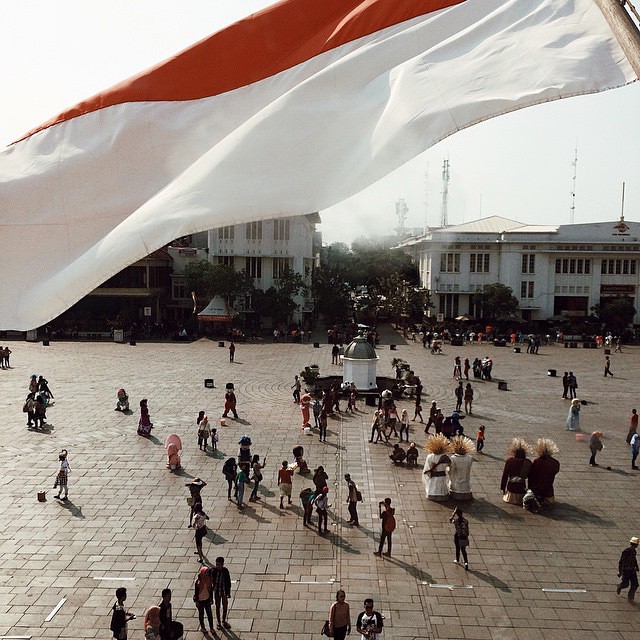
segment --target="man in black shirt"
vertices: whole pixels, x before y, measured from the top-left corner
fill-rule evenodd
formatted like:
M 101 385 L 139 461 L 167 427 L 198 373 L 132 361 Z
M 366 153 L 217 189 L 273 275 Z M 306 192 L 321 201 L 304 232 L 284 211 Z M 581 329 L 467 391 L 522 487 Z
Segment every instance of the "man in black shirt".
M 626 589 L 629 585 L 628 599 L 633 602 L 635 593 L 638 587 L 638 579 L 637 575 L 639 570 L 636 555 L 636 550 L 640 542 L 639 538 L 634 536 L 630 540 L 630 545 L 622 553 L 619 561 L 618 576 L 622 578 L 616 589 L 617 594 L 621 593 L 622 589 Z

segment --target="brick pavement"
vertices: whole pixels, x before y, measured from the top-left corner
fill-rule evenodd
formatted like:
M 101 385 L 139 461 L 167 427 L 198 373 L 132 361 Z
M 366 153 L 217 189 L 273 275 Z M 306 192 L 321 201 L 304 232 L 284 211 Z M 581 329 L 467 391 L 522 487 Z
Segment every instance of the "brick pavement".
M 385 616 L 385 636 L 390 639 L 441 638 L 544 640 L 559 638 L 636 639 L 640 625 L 638 606 L 615 594 L 617 560 L 631 535 L 640 535 L 636 504 L 639 476 L 632 475 L 625 437 L 628 416 L 637 396 L 638 348 L 612 355 L 613 378 L 603 379 L 603 351 L 543 347 L 538 357 L 491 346 L 445 347 L 445 355 L 434 356 L 385 327 L 378 374 L 389 375 L 393 356 L 405 357 L 424 381 L 424 413 L 434 398 L 448 411 L 453 405 L 452 356 L 493 355 L 495 376 L 508 381 L 509 391 L 499 391 L 496 382 L 472 381 L 475 390 L 474 415 L 465 420 L 466 431 L 473 435 L 481 422 L 487 426 L 486 454 L 478 457 L 471 474 L 475 500 L 466 507 L 472 535 L 469 573 L 453 563 L 452 527 L 446 522 L 453 504 L 435 504 L 425 499 L 419 470 L 392 467 L 386 445 L 367 443 L 371 409 L 360 403 L 358 414 L 330 420 L 328 444 L 299 434 L 300 414 L 290 395 L 293 375 L 310 363 L 319 363 L 322 375 L 335 371 L 327 344 L 239 344 L 235 364 L 228 363 L 228 351 L 205 339 L 192 344 L 42 344 L 11 343 L 13 370 L 0 372 L 0 413 L 3 433 L 2 516 L 0 520 L 0 635 L 39 638 L 107 638 L 114 589 L 122 584 L 128 588 L 128 607 L 141 617 L 130 624 L 129 638 L 143 638 L 141 616 L 168 583 L 173 590 L 174 616 L 185 624 L 186 639 L 201 638 L 190 593 L 197 568 L 184 484 L 193 476 L 205 478 L 204 505 L 212 520 L 204 551 L 210 560 L 223 554 L 234 580 L 228 637 L 249 640 L 291 639 L 318 634 L 339 585 L 346 590 L 354 625 L 364 597 L 372 596 Z M 503 503 L 498 489 L 506 444 L 513 435 L 552 437 L 560 447 L 561 472 L 556 481 L 557 507 L 546 515 L 535 516 Z M 324 538 L 303 527 L 298 505 L 280 512 L 274 471 L 300 441 L 305 447 L 310 466 L 324 465 L 331 478 L 330 534 Z M 226 500 L 226 484 L 220 472 L 223 459 L 236 454 L 240 434 L 252 435 L 252 452 L 268 457 L 261 502 L 241 512 Z M 588 467 L 588 445 L 563 429 L 569 403 L 560 399 L 561 380 L 547 376 L 547 368 L 571 369 L 578 375 L 579 395 L 589 401 L 580 414 L 583 431 L 604 430 L 606 448 L 599 456 L 600 468 Z M 204 407 L 215 424 L 226 382 L 235 382 L 241 419 L 220 428 L 220 450 L 216 456 L 199 452 L 195 440 L 196 411 Z M 45 374 L 57 401 L 47 414 L 52 428 L 44 434 L 26 430 L 22 409 L 29 373 Z M 373 557 L 379 529 L 376 503 L 387 495 L 393 499 L 398 523 L 391 560 Z M 137 412 L 129 416 L 114 412 L 116 388 L 125 386 L 135 408 L 141 397 L 148 397 L 155 438 L 149 441 L 136 436 Z M 349 471 L 364 492 L 359 530 L 348 527 L 343 474 Z M 51 489 L 60 448 L 70 450 L 70 503 L 56 502 Z M 164 437 L 173 431 L 184 439 L 183 473 L 174 475 L 165 469 Z M 295 476 L 294 496 L 312 481 Z M 49 623 L 44 621 L 63 597 L 66 601 Z M 203 379 L 214 377 L 216 389 L 204 389 Z M 36 492 L 47 490 L 47 503 L 37 503 Z M 421 427 L 415 424 L 415 439 L 423 443 Z M 542 589 L 584 589 L 563 594 Z

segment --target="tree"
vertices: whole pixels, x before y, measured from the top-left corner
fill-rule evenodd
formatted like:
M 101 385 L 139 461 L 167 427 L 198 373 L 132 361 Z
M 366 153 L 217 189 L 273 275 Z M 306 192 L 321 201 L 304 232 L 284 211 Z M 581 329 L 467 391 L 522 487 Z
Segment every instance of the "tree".
M 517 310 L 519 305 L 519 301 L 513 294 L 513 290 L 509 287 L 500 283 L 492 283 L 484 286 L 482 291 L 475 294 L 474 299 L 475 303 L 480 307 L 482 318 L 491 319 L 497 320 L 513 316 Z
M 325 317 L 329 324 L 342 321 L 353 313 L 352 289 L 346 279 L 346 273 L 344 269 L 327 265 L 315 269 L 313 276 L 312 291 L 318 302 L 319 310 Z
M 263 292 L 256 292 L 253 299 L 253 305 L 256 311 L 266 316 L 270 316 L 276 323 L 283 323 L 287 324 L 298 307 L 293 297 L 301 295 L 308 295 L 310 288 L 301 274 L 295 272 L 289 268 L 286 268 L 274 285 Z
M 601 299 L 600 311 L 599 318 L 611 329 L 620 332 L 630 324 L 631 324 L 636 313 L 632 299 L 624 296 L 607 299 Z
M 209 300 L 216 296 L 222 296 L 229 305 L 233 306 L 234 301 L 239 297 L 251 294 L 254 290 L 253 281 L 245 271 L 236 271 L 232 266 L 220 264 L 214 265 L 203 259 L 186 265 L 185 272 L 187 286 L 190 291 L 195 291 L 199 298 Z

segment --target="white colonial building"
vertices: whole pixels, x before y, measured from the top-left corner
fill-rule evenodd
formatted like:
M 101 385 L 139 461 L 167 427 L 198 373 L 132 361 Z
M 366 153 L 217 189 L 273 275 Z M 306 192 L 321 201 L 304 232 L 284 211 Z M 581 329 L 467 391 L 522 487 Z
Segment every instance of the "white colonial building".
M 590 314 L 590 308 L 606 297 L 625 295 L 633 299 L 635 308 L 640 309 L 639 290 L 640 223 L 620 221 L 564 225 L 528 225 L 496 215 L 460 225 L 432 229 L 426 234 L 408 239 L 397 246 L 412 255 L 418 264 L 422 286 L 430 291 L 435 313 L 442 313 L 446 319 L 465 314 L 478 316 L 473 295 L 487 284 L 499 282 L 510 287 L 519 301 L 519 312 L 524 320 L 542 320 L 558 316 L 585 316 Z

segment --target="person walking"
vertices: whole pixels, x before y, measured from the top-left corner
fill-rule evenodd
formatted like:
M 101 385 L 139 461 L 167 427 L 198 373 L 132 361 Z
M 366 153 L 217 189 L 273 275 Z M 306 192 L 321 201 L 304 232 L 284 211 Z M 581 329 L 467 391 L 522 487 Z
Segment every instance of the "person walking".
M 58 494 L 54 497 L 66 501 L 68 500 L 68 475 L 71 470 L 68 460 L 68 451 L 64 448 L 59 455 L 59 468 L 54 485 L 54 488 L 59 487 Z M 61 495 L 64 490 L 64 497 Z
M 230 597 L 231 587 L 231 580 L 229 571 L 224 565 L 225 561 L 223 557 L 217 557 L 215 561 L 215 566 L 210 570 L 212 585 L 212 589 L 216 613 L 217 626 L 218 630 L 225 629 L 232 628 L 227 619 L 228 615 L 228 601 Z M 221 604 L 222 606 L 222 618 L 221 615 Z
M 465 392 L 463 386 L 463 382 L 459 381 L 458 385 L 455 390 L 456 404 L 455 411 L 459 413 L 462 409 L 462 404 Z
M 328 487 L 324 486 L 319 494 L 315 498 L 314 502 L 318 516 L 318 535 L 326 534 L 328 531 L 328 515 L 327 510 L 329 506 L 328 491 Z
M 228 486 L 228 500 L 231 501 L 232 499 L 232 492 L 237 473 L 237 466 L 235 458 L 228 458 L 224 464 L 222 470 L 222 472 L 227 482 Z
M 346 602 L 346 592 L 341 589 L 336 592 L 336 600 L 332 605 L 329 612 L 328 624 L 329 628 L 329 637 L 333 637 L 336 640 L 345 640 L 346 636 L 351 633 L 351 629 L 350 608 L 348 602 Z
M 629 542 L 629 547 L 623 550 L 618 565 L 618 576 L 621 580 L 617 587 L 616 592 L 619 595 L 621 591 L 629 586 L 628 597 L 629 601 L 633 601 L 638 585 L 638 573 L 639 569 L 636 555 L 636 551 L 640 540 L 637 536 L 632 536 Z
M 347 496 L 348 510 L 350 515 L 350 519 L 347 524 L 358 527 L 359 526 L 359 522 L 357 510 L 358 494 L 360 493 L 350 475 L 347 473 L 344 477 L 348 487 L 348 498 Z
M 472 414 L 472 406 L 474 394 L 474 391 L 472 387 L 470 382 L 468 382 L 465 388 L 464 395 L 465 413 Z
M 456 507 L 448 521 L 455 526 L 454 540 L 456 556 L 454 562 L 458 565 L 460 558 L 460 554 L 462 554 L 465 570 L 468 570 L 468 564 L 467 549 L 469 542 L 469 526 L 468 522 L 463 516 L 463 511 L 458 507 Z
M 359 614 L 357 618 L 356 627 L 357 631 L 361 634 L 361 640 L 378 640 L 378 635 L 381 634 L 384 626 L 382 615 L 378 612 L 374 610 L 374 601 L 370 598 L 364 599 L 364 611 Z
M 630 442 L 632 457 L 632 470 L 637 470 L 640 468 L 636 464 L 637 457 L 640 451 L 640 436 L 637 432 L 632 437 Z
M 399 437 L 401 443 L 403 440 L 403 432 L 406 437 L 406 442 L 409 443 L 409 418 L 407 410 L 403 409 L 401 413 L 400 422 Z
M 589 465 L 593 467 L 598 466 L 596 462 L 596 454 L 604 448 L 601 439 L 603 437 L 603 433 L 600 431 L 594 431 L 591 435 L 589 445 L 591 452 L 591 456 L 589 461 Z
M 236 396 L 232 387 L 228 387 L 225 392 L 225 396 L 224 411 L 222 417 L 227 417 L 230 410 L 231 411 L 235 419 L 238 419 L 237 406 L 237 400 Z
M 145 611 L 143 625 L 144 634 L 146 639 L 154 639 L 159 637 L 160 627 L 161 622 L 160 617 L 160 606 L 151 606 Z
M 282 467 L 278 471 L 278 481 L 277 479 L 280 495 L 280 509 L 284 509 L 284 505 L 283 502 L 285 497 L 287 497 L 288 505 L 292 504 L 291 496 L 292 494 L 292 478 L 295 470 L 288 467 L 288 463 L 286 460 L 282 462 Z
M 580 417 L 581 401 L 576 398 L 572 398 L 571 405 L 567 416 L 566 425 L 566 429 L 572 431 L 580 431 Z
M 610 357 L 607 355 L 605 358 L 604 377 L 610 376 L 613 377 L 613 374 L 610 369 L 611 364 L 610 361 Z
M 565 371 L 562 378 L 563 392 L 562 399 L 568 399 L 569 389 L 569 384 L 570 380 L 569 373 Z
M 162 590 L 162 600 L 159 606 L 160 612 L 160 621 L 159 636 L 160 640 L 179 640 L 183 635 L 184 631 L 181 623 L 173 620 L 172 611 L 171 598 L 172 594 L 171 589 L 167 588 Z
M 477 453 L 481 453 L 484 447 L 485 439 L 485 425 L 480 425 L 477 433 L 476 440 L 476 449 Z
M 372 417 L 371 428 L 371 433 L 369 442 L 374 444 L 374 436 L 377 436 L 375 443 L 377 443 L 380 438 L 380 428 L 382 419 L 378 410 L 375 410 Z
M 626 437 L 626 443 L 629 445 L 633 436 L 637 431 L 639 418 L 636 408 L 632 409 L 632 414 L 630 418 L 627 436 Z
M 314 474 L 312 480 L 315 486 L 315 491 L 318 495 L 326 485 L 327 486 L 329 478 L 323 466 L 319 466 L 318 468 L 314 470 Z
M 383 554 L 388 557 L 391 557 L 392 539 L 392 534 L 396 527 L 395 513 L 395 509 L 391 507 L 391 498 L 385 498 L 384 501 L 379 502 L 379 517 L 381 520 L 381 533 L 378 551 L 373 554 L 379 557 L 383 555 L 382 550 L 386 539 L 387 542 L 387 552 Z
M 197 607 L 200 626 L 200 632 L 206 633 L 204 622 L 205 611 L 209 624 L 210 633 L 215 636 L 215 632 L 213 626 L 213 618 L 211 605 L 212 601 L 212 592 L 213 588 L 211 572 L 211 567 L 203 566 L 199 571 L 194 583 L 194 592 L 193 599 Z
M 294 375 L 294 382 L 292 386 L 293 391 L 292 396 L 293 394 L 294 403 L 300 404 L 301 384 L 300 380 L 298 375 Z
M 126 611 L 124 604 L 128 595 L 125 587 L 120 587 L 115 591 L 116 601 L 112 608 L 112 614 L 110 628 L 114 639 L 121 640 L 127 640 L 128 628 L 127 623 L 135 618 L 135 615 Z
M 261 465 L 260 458 L 257 454 L 253 456 L 251 465 L 252 469 L 252 478 L 254 484 L 249 500 L 250 502 L 257 501 L 261 499 L 257 494 L 258 493 L 259 485 L 263 478 L 262 471 L 266 464 L 266 457 Z
M 195 511 L 195 505 L 199 504 L 202 505 L 201 491 L 207 484 L 206 482 L 197 477 L 184 485 L 190 490 L 190 496 L 186 499 L 190 507 L 189 524 L 188 528 L 193 528 L 193 519 Z
M 229 346 L 229 362 L 232 363 L 234 362 L 236 347 L 235 345 L 232 341 Z
M 241 510 L 245 508 L 244 501 L 244 497 L 245 485 L 249 483 L 249 479 L 245 470 L 245 465 L 241 464 L 238 468 L 236 476 L 236 495 L 237 507 Z
M 194 513 L 192 523 L 195 533 L 194 537 L 196 548 L 195 554 L 198 555 L 198 559 L 201 564 L 204 564 L 204 559 L 202 545 L 202 541 L 207 533 L 206 521 L 209 520 L 208 515 L 203 511 L 201 502 L 194 505 Z
M 208 439 L 211 433 L 208 420 L 205 411 L 200 411 L 197 418 L 198 436 L 198 445 L 200 449 L 206 452 L 207 448 Z
M 569 373 L 568 387 L 569 386 L 569 399 L 575 399 L 577 394 L 576 390 L 578 389 L 577 379 L 571 370 Z

